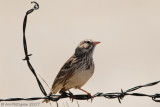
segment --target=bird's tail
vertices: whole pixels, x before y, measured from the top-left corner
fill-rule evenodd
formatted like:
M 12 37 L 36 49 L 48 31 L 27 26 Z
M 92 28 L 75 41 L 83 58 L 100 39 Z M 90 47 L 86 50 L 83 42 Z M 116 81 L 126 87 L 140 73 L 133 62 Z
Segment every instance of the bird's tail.
M 49 99 L 45 99 L 41 102 L 44 103 L 49 103 L 51 101 Z M 52 95 L 52 92 L 50 92 L 49 95 Z
M 41 102 L 43 103 L 49 103 L 51 101 L 48 99 L 46 99 Z
M 49 94 L 49 95 L 53 95 L 57 93 L 61 88 L 62 90 L 62 85 L 58 85 L 57 87 L 57 85 L 53 85 L 52 87 L 53 91 L 52 89 L 50 93 Z M 41 102 L 44 103 L 49 103 L 51 101 L 49 99 L 45 99 Z

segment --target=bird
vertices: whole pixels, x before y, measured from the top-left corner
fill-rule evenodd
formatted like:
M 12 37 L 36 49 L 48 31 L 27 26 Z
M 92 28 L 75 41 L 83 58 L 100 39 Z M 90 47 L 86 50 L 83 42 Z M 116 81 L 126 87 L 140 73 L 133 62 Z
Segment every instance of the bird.
M 64 93 L 62 92 L 69 91 L 71 94 L 70 89 L 73 88 L 78 89 L 86 93 L 90 96 L 92 95 L 90 93 L 86 91 L 81 88 L 92 76 L 94 72 L 95 65 L 94 64 L 93 57 L 93 53 L 95 48 L 97 44 L 101 43 L 102 42 L 91 40 L 93 39 L 86 39 L 82 41 L 81 41 L 76 48 L 74 53 L 64 64 L 60 70 L 58 74 L 55 79 L 51 88 L 51 93 L 50 91 L 49 95 L 55 95 L 59 90 L 59 93 Z M 45 103 L 44 102 L 48 103 L 50 100 L 48 99 L 46 99 L 41 102 Z

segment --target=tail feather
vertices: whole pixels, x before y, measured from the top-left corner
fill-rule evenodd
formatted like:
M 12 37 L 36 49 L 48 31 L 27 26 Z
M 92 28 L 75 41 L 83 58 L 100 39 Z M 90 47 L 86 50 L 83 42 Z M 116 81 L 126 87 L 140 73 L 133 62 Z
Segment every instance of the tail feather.
M 51 101 L 48 99 L 46 99 L 41 102 L 43 103 L 49 103 Z
M 49 99 L 45 99 L 41 102 L 44 103 L 49 103 L 51 101 Z M 52 95 L 52 92 L 50 92 L 49 95 Z
M 49 94 L 49 95 L 53 95 L 57 93 L 61 88 L 62 90 L 62 85 L 58 85 L 60 86 L 55 86 L 51 88 L 53 89 Z M 44 103 L 49 103 L 51 101 L 49 99 L 45 99 L 41 102 Z

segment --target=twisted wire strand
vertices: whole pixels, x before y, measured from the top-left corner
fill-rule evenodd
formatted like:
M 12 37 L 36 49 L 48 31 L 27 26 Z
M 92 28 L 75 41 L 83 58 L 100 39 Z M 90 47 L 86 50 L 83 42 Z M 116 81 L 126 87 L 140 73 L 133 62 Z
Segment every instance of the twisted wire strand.
M 33 67 L 30 62 L 29 56 L 33 55 L 32 54 L 28 54 L 27 44 L 26 39 L 25 33 L 26 29 L 27 19 L 28 15 L 34 11 L 35 10 L 39 9 L 39 4 L 36 2 L 30 2 L 35 4 L 33 8 L 27 11 L 25 17 L 24 16 L 23 27 L 23 43 L 25 55 L 25 59 L 22 59 L 27 61 L 27 64 L 29 68 L 35 77 L 38 83 L 40 89 L 44 95 L 45 96 L 47 96 L 47 94 L 45 90 L 38 77 L 37 76 L 37 75 Z
M 25 59 L 22 59 L 27 61 L 27 64 L 29 68 L 35 77 L 41 91 L 44 95 L 44 97 L 37 97 L 21 98 L 14 98 L 0 99 L 0 101 L 20 101 L 24 100 L 28 101 L 35 100 L 48 99 L 52 101 L 57 101 L 64 98 L 68 98 L 72 97 L 73 99 L 73 94 L 72 96 L 68 93 L 66 93 L 66 92 L 60 95 L 52 95 L 48 96 L 45 90 L 36 73 L 33 67 L 30 62 L 30 61 L 29 57 L 33 54 L 28 54 L 28 52 L 26 38 L 25 34 L 27 21 L 27 16 L 35 10 L 39 9 L 39 6 L 37 2 L 30 2 L 35 4 L 33 8 L 27 11 L 25 17 L 24 16 L 23 29 L 23 42 L 25 57 Z M 128 89 L 125 91 L 123 91 L 122 88 L 120 92 L 106 93 L 101 93 L 99 92 L 93 95 L 93 98 L 100 97 L 108 98 L 109 99 L 113 99 L 117 98 L 119 102 L 120 104 L 121 102 L 121 100 L 126 96 L 135 96 L 140 97 L 138 96 L 148 97 L 152 99 L 152 100 L 156 102 L 160 102 L 160 94 L 158 93 L 152 95 L 140 93 L 130 93 L 141 88 L 152 86 L 156 85 L 156 84 L 160 83 L 160 81 L 155 81 L 157 82 L 154 82 L 143 85 L 136 86 L 132 88 Z M 85 94 L 80 94 L 78 95 L 74 95 L 74 99 L 81 100 L 86 100 L 91 99 L 91 96 L 89 96 Z

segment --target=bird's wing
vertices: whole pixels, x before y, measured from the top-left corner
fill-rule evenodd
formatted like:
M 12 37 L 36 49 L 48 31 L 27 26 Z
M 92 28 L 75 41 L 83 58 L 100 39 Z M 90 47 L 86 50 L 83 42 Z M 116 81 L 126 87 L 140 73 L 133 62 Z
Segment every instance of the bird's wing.
M 77 58 L 74 56 L 72 56 L 72 57 L 67 60 L 67 61 L 63 66 L 59 72 L 57 76 L 54 81 L 53 86 L 52 84 L 52 89 L 53 91 L 55 87 L 60 84 L 63 85 L 64 85 L 67 79 L 70 78 L 70 77 L 73 73 L 74 72 L 76 67 L 75 67 L 77 62 Z

